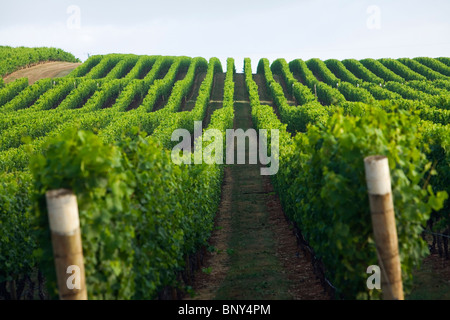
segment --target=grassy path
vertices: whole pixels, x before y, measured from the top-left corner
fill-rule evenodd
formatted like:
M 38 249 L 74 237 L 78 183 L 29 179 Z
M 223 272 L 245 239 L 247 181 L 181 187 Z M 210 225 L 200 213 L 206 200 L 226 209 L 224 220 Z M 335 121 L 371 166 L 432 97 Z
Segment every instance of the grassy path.
M 268 177 L 260 175 L 260 166 L 247 164 L 239 165 L 227 165 L 225 172 L 225 180 L 222 191 L 222 203 L 216 219 L 216 229 L 211 238 L 210 245 L 214 250 L 207 257 L 202 271 L 197 273 L 194 288 L 195 295 L 192 299 L 244 300 L 248 299 L 267 300 L 310 299 L 326 299 L 323 289 L 313 273 L 310 263 L 302 254 L 296 244 L 296 240 L 283 214 L 281 206 Z M 248 129 L 253 127 L 251 116 L 251 109 L 248 99 L 243 74 L 235 74 L 235 101 L 235 115 L 234 128 Z M 246 150 L 248 158 L 248 144 Z

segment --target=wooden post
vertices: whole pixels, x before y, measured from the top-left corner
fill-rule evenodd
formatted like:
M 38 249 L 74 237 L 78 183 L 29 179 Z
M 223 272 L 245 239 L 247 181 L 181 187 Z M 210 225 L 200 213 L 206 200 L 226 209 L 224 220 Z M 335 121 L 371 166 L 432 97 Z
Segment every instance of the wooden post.
M 381 273 L 381 285 L 382 295 L 384 300 L 404 300 L 401 273 L 401 268 L 398 247 L 398 242 L 394 210 L 388 161 L 387 157 L 383 156 L 369 156 L 364 159 L 366 178 L 368 190 L 373 230 Z
M 60 300 L 87 300 L 87 292 L 85 284 L 85 275 L 79 219 L 77 201 L 76 197 L 70 190 L 64 189 L 47 191 L 46 195 L 47 207 L 53 247 Z

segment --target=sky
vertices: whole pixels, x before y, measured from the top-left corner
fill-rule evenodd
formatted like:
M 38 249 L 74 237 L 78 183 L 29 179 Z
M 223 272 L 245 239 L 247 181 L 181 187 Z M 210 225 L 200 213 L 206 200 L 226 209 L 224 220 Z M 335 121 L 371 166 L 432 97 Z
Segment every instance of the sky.
M 230 0 L 226 1 L 200 0 L 183 1 L 167 0 L 161 1 L 121 0 L 38 0 L 3 0 L 0 4 L 0 45 L 36 47 L 46 46 L 59 48 L 72 53 L 84 62 L 89 55 L 117 53 L 199 56 L 206 58 L 218 57 L 224 66 L 227 57 L 234 57 L 238 72 L 242 71 L 244 57 L 251 57 L 254 71 L 260 58 L 267 58 L 271 61 L 284 57 L 288 62 L 297 58 L 305 60 L 310 58 L 333 59 L 393 58 L 425 56 L 431 57 L 450 56 L 450 0 L 371 0 Z

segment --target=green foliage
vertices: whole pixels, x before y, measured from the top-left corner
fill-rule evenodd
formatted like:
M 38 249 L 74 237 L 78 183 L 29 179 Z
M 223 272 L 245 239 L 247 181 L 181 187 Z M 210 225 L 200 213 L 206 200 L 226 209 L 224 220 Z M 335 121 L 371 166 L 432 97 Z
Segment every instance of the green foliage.
M 304 61 L 300 59 L 297 59 L 290 62 L 289 66 L 292 72 L 300 77 L 305 84 L 309 87 L 311 91 L 317 95 L 317 99 L 324 105 L 340 105 L 345 102 L 345 97 L 340 93 L 338 89 L 329 86 L 325 83 L 317 80 L 317 79 Z M 322 63 L 317 62 L 321 60 L 309 60 L 311 66 L 321 70 L 325 74 Z M 324 69 L 328 71 L 327 73 L 331 79 L 336 80 L 328 73 L 332 73 L 328 69 Z M 339 81 L 334 82 L 335 86 Z
M 321 79 L 320 80 L 326 83 L 332 87 L 336 87 L 337 85 L 340 81 L 330 70 L 327 66 L 322 60 L 315 58 L 306 61 L 306 64 L 311 71 L 317 76 Z
M 377 60 L 380 62 L 395 73 L 403 78 L 408 81 L 411 80 L 426 80 L 426 78 L 420 74 L 412 70 L 398 60 L 387 58 Z
M 138 58 L 138 56 L 132 54 L 128 54 L 126 55 L 122 55 L 119 62 L 116 65 L 107 75 L 103 80 L 120 79 L 126 76 L 131 69 L 132 68 L 136 65 Z
M 433 80 L 435 81 L 427 82 L 431 85 L 436 88 L 443 89 L 450 91 L 450 80 Z
M 174 83 L 175 83 L 177 74 L 180 68 L 185 68 L 191 63 L 191 58 L 185 57 L 179 57 L 175 58 L 169 69 L 167 73 L 163 79 L 153 80 L 153 84 L 149 87 L 148 91 L 140 107 L 139 108 L 147 111 L 151 111 L 158 98 L 169 93 Z M 152 71 L 144 79 L 144 83 L 150 83 L 150 78 Z M 154 76 L 156 79 L 156 73 Z M 152 70 L 156 67 L 154 66 Z
M 227 69 L 224 87 L 223 107 L 225 108 L 229 107 L 233 107 L 234 99 L 234 86 L 233 77 L 235 72 L 235 68 L 234 59 L 232 58 L 227 58 Z
M 314 124 L 323 122 L 327 120 L 329 116 L 328 110 L 318 102 L 312 102 L 304 105 L 298 106 L 286 106 L 283 111 L 284 115 L 283 122 L 287 124 L 287 128 L 289 132 L 306 132 L 308 124 Z
M 94 93 L 98 88 L 95 80 L 83 80 L 79 84 L 75 84 L 75 89 L 70 92 L 65 99 L 61 102 L 57 108 L 60 110 L 76 109 L 81 108 L 85 105 L 87 101 Z
M 422 227 L 428 219 L 432 209 L 436 210 L 441 207 L 446 193 L 433 193 L 430 188 L 422 189 L 423 180 L 429 168 L 425 155 L 421 151 L 420 135 L 417 130 L 418 119 L 404 112 L 388 114 L 377 108 L 370 108 L 362 117 L 346 116 L 337 111 L 325 124 L 310 127 L 305 135 L 300 134 L 295 137 L 295 150 L 286 161 L 282 162 L 277 179 L 278 192 L 282 198 L 287 214 L 298 223 L 304 235 L 327 268 L 327 275 L 331 281 L 339 290 L 338 295 L 345 298 L 378 298 L 377 291 L 368 291 L 365 286 L 367 265 L 378 264 L 373 241 L 364 170 L 364 157 L 375 154 L 388 155 L 391 173 L 402 269 L 407 291 L 411 278 L 413 269 L 427 252 L 427 246 L 421 237 Z
M 2 89 L 0 89 L 0 108 L 4 105 L 10 101 L 28 86 L 28 79 L 26 78 L 20 78 L 10 83 L 5 87 Z
M 423 102 L 430 106 L 435 106 L 444 109 L 450 109 L 450 95 L 446 92 L 442 92 L 442 94 L 437 96 L 433 96 L 433 95 L 417 90 L 413 88 L 414 85 L 410 86 L 403 84 L 395 82 L 386 82 L 385 88 L 391 91 L 399 94 L 406 99 L 422 101 Z
M 36 245 L 32 230 L 32 218 L 29 211 L 31 200 L 29 197 L 31 185 L 31 178 L 29 174 L 8 174 L 2 173 L 0 176 L 0 271 L 0 282 L 15 280 L 21 275 L 30 273 L 35 263 L 32 251 L 36 249 Z
M 448 79 L 448 77 L 443 75 L 424 65 L 420 63 L 415 60 L 407 58 L 401 58 L 397 60 L 412 70 L 412 71 L 417 73 L 424 77 L 428 80 L 444 79 Z M 419 80 L 421 79 L 417 79 L 415 80 Z
M 45 110 L 57 108 L 64 98 L 74 89 L 76 85 L 76 81 L 68 80 L 62 81 L 57 83 L 53 82 L 53 87 L 49 90 L 40 96 L 34 104 L 28 108 L 27 112 L 39 110 Z
M 433 85 L 433 82 L 427 81 L 422 80 L 422 81 L 418 80 L 415 80 L 411 81 L 407 81 L 406 85 L 416 90 L 418 90 L 428 94 L 435 95 L 447 95 L 449 94 L 449 90 L 438 88 L 437 88 Z
M 304 84 L 311 88 L 311 87 L 315 86 L 313 85 L 319 81 L 317 79 L 304 61 L 300 59 L 296 59 L 290 62 L 289 63 L 289 67 L 293 74 L 298 76 Z
M 271 64 L 271 69 L 274 74 L 279 74 L 283 77 L 287 87 L 288 92 L 294 96 L 297 102 L 301 105 L 303 105 L 317 100 L 315 96 L 308 87 L 297 81 L 292 73 L 289 68 L 289 66 L 285 60 L 286 59 L 277 59 Z
M 340 80 L 345 81 L 351 83 L 355 85 L 357 84 L 361 84 L 362 81 L 356 77 L 348 70 L 346 68 L 342 62 L 338 60 L 334 59 L 329 59 L 325 61 L 324 61 L 329 70 L 331 70 Z
M 153 137 L 157 140 L 166 148 L 171 148 L 177 144 L 171 140 L 171 135 L 174 130 L 183 128 L 188 130 L 192 133 L 194 129 L 194 121 L 199 121 L 203 119 L 208 105 L 213 83 L 214 73 L 221 71 L 220 61 L 213 57 L 209 63 L 206 76 L 200 87 L 198 96 L 194 108 L 189 112 L 176 112 L 180 107 L 183 98 L 187 95 L 195 80 L 195 71 L 199 66 L 199 70 L 203 70 L 204 66 L 205 60 L 195 58 L 188 71 L 184 79 L 180 81 L 173 87 L 172 92 L 166 105 L 163 109 L 154 112 L 154 128 Z
M 441 62 L 447 66 L 450 67 L 450 58 L 448 57 L 439 57 L 435 59 L 438 60 L 440 62 Z
M 401 95 L 395 92 L 388 90 L 381 86 L 374 83 L 367 82 L 363 82 L 361 86 L 363 88 L 370 92 L 373 97 L 377 100 L 390 100 L 401 99 L 402 97 Z
M 439 61 L 439 60 L 427 57 L 417 57 L 413 59 L 413 60 L 417 61 L 422 64 L 435 71 L 440 73 L 445 76 L 450 77 L 450 67 Z
M 322 104 L 327 105 L 342 105 L 346 101 L 344 96 L 338 89 L 334 88 L 331 87 L 323 82 L 318 82 L 310 89 L 313 90 L 318 93 L 317 94 L 318 99 Z
M 95 56 L 90 56 L 85 62 L 70 72 L 67 77 L 73 78 L 74 77 L 83 77 L 91 71 L 91 69 L 98 65 L 101 60 L 102 60 L 103 56 L 101 55 L 93 55 Z
M 363 80 L 363 81 L 370 82 L 376 84 L 380 84 L 385 83 L 383 79 L 377 76 L 363 65 L 362 63 L 355 59 L 344 59 L 346 60 L 342 60 L 343 65 L 351 72 L 357 77 Z
M 130 79 L 128 80 L 137 79 L 143 79 L 149 71 L 153 66 L 158 58 L 160 58 L 160 56 L 140 56 L 137 61 L 133 68 L 126 74 L 125 79 Z
M 53 82 L 51 79 L 43 79 L 38 81 L 32 85 L 27 87 L 23 90 L 11 100 L 0 108 L 0 113 L 5 113 L 18 110 L 27 108 L 31 106 L 38 98 L 48 90 L 52 88 Z
M 121 59 L 123 55 L 117 54 L 109 54 L 102 57 L 99 63 L 94 66 L 84 77 L 87 79 L 98 79 L 105 78 L 108 74 L 118 63 Z
M 347 101 L 357 101 L 367 103 L 371 103 L 375 102 L 375 98 L 371 95 L 369 91 L 361 87 L 354 86 L 353 84 L 346 82 L 342 81 L 338 86 L 338 90 L 342 93 Z
M 17 278 L 39 264 L 45 267 L 52 294 L 55 294 L 54 269 L 43 195 L 46 189 L 64 187 L 76 190 L 80 205 L 89 285 L 94 287 L 91 299 L 152 299 L 166 285 L 176 285 L 176 273 L 183 268 L 185 256 L 206 243 L 220 196 L 220 187 L 223 170 L 221 165 L 173 165 L 168 150 L 175 143 L 170 140 L 173 129 L 185 128 L 193 132 L 193 122 L 204 120 L 209 103 L 215 74 L 223 71 L 218 59 L 160 56 L 107 55 L 91 57 L 66 78 L 41 80 L 28 87 L 28 79 L 21 79 L 0 88 L 0 231 L 0 280 Z M 365 58 L 364 63 L 354 60 L 294 60 L 287 64 L 284 59 L 277 59 L 270 67 L 268 59 L 259 60 L 258 72 L 262 73 L 280 115 L 280 120 L 271 106 L 260 105 L 258 87 L 253 79 L 250 61 L 247 57 L 244 61 L 245 80 L 250 99 L 253 121 L 259 129 L 280 129 L 280 170 L 273 180 L 286 212 L 299 224 L 328 270 L 327 275 L 338 288 L 342 296 L 364 298 L 365 268 L 375 260 L 370 226 L 367 222 L 367 196 L 361 171 L 362 157 L 375 151 L 389 156 L 401 241 L 402 267 L 408 280 L 412 268 L 426 250 L 419 238 L 421 227 L 432 209 L 437 231 L 449 226 L 449 200 L 443 203 L 450 176 L 449 163 L 450 80 L 404 80 L 378 61 Z M 225 130 L 233 126 L 235 60 L 228 58 L 222 107 L 212 114 L 208 129 L 219 129 L 225 136 Z M 193 111 L 178 112 L 183 98 L 191 91 L 196 73 L 206 71 Z M 414 64 L 400 72 L 446 72 L 446 59 L 420 60 L 427 70 Z M 274 79 L 273 72 L 283 77 L 288 91 L 301 106 L 289 106 L 280 83 Z M 154 104 L 163 95 L 166 102 L 161 110 L 153 111 Z M 333 73 L 342 78 L 337 89 Z M 143 103 L 135 109 L 129 110 L 139 99 Z M 27 173 L 30 157 L 33 176 Z M 187 73 L 182 80 L 176 81 L 181 73 Z M 314 73 L 331 84 L 318 80 Z M 322 239 L 337 239 L 331 243 Z
M 381 78 L 385 81 L 392 81 L 401 82 L 401 83 L 405 82 L 405 79 L 395 73 L 391 70 L 389 69 L 379 61 L 378 61 L 374 59 L 367 58 L 369 59 L 365 59 L 358 61 L 366 68 L 377 76 Z
M 108 81 L 98 86 L 96 80 L 84 80 L 90 82 L 90 83 L 94 82 L 96 86 L 95 92 L 89 100 L 82 106 L 82 110 L 87 112 L 96 110 L 100 110 L 104 108 L 109 104 L 114 105 L 121 91 L 129 84 L 129 80 L 114 80 Z M 60 106 L 61 108 L 64 106 Z M 62 104 L 65 105 L 65 103 Z
M 220 196 L 221 169 L 216 166 L 202 165 L 188 167 L 175 165 L 171 160 L 169 151 L 163 149 L 151 138 L 138 137 L 132 140 L 128 138 L 115 145 L 104 144 L 95 134 L 72 129 L 43 145 L 43 154 L 33 158 L 30 165 L 39 199 L 39 243 L 43 250 L 38 261 L 44 266 L 52 293 L 56 294 L 56 288 L 47 217 L 43 196 L 47 190 L 65 188 L 73 190 L 78 199 L 86 272 L 90 299 L 152 299 L 165 285 L 176 285 L 176 272 L 180 270 L 184 262 L 183 255 L 191 253 L 200 245 L 205 244 L 213 225 L 213 218 Z
M 252 109 L 260 105 L 259 93 L 258 92 L 258 87 L 256 83 L 253 79 L 252 74 L 251 62 L 250 58 L 244 58 L 244 67 L 245 79 L 247 90 L 249 94 L 250 106 L 251 104 Z
M 433 191 L 444 190 L 450 195 L 450 127 L 439 124 L 435 124 L 424 121 L 421 124 L 420 129 L 423 134 L 423 142 L 430 147 L 427 151 L 427 157 L 432 164 L 432 167 L 435 172 L 431 173 L 438 173 L 429 176 L 429 182 L 433 187 Z M 442 210 L 434 214 L 433 219 L 438 222 L 434 224 L 437 232 L 443 232 L 446 228 L 450 227 L 450 201 L 447 199 Z

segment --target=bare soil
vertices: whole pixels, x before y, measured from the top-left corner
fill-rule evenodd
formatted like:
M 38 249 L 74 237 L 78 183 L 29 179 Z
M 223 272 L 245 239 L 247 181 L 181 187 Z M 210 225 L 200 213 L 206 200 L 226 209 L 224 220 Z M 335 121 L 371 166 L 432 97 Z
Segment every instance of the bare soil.
M 204 119 L 202 124 L 203 128 L 207 128 L 210 122 L 212 114 L 214 113 L 214 111 L 223 107 L 224 82 L 226 74 L 224 72 L 219 74 L 215 74 L 214 77 L 213 87 L 211 91 L 210 103 L 208 105 Z
M 52 61 L 35 65 L 27 68 L 21 69 L 10 74 L 4 77 L 5 82 L 8 83 L 20 78 L 27 77 L 30 85 L 37 81 L 44 78 L 54 78 L 63 77 L 69 74 L 72 70 L 82 64 L 80 63 L 62 62 L 56 61 Z
M 286 82 L 285 84 L 284 78 L 280 75 L 278 75 L 274 74 L 273 76 L 276 81 L 282 86 L 284 94 L 286 98 L 289 105 L 296 105 L 296 103 L 294 97 L 288 92 Z
M 202 83 L 206 76 L 206 72 L 196 73 L 195 79 L 190 91 L 182 101 L 180 108 L 180 111 L 190 111 L 194 108 L 196 100 L 198 96 L 199 90 Z
M 274 105 L 273 100 L 271 95 L 268 91 L 266 87 L 266 82 L 263 74 L 254 74 L 253 76 L 253 80 L 255 81 L 258 86 L 258 92 L 261 103 L 261 104 L 268 105 Z

